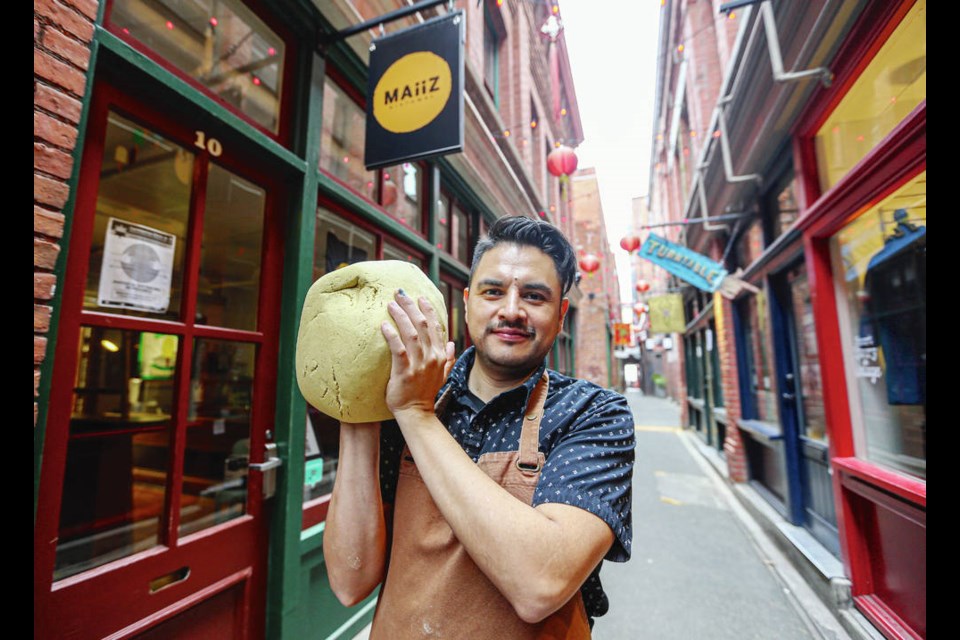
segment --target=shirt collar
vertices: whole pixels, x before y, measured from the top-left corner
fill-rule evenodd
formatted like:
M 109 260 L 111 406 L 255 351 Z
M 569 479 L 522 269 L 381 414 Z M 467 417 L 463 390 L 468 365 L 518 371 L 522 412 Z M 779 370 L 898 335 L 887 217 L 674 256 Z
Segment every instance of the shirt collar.
M 469 346 L 457 360 L 452 368 L 447 381 L 437 394 L 437 400 L 446 392 L 457 395 L 467 388 L 468 375 L 475 361 L 475 346 Z M 519 389 L 523 390 L 525 408 L 534 387 L 546 369 L 546 360 L 544 359 L 534 372 L 518 387 L 500 395 L 516 393 Z

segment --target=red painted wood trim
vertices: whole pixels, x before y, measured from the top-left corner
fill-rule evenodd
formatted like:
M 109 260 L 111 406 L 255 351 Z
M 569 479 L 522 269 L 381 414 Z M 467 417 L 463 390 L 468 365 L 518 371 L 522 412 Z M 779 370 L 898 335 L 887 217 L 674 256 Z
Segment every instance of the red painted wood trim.
M 896 495 L 924 509 L 926 508 L 926 482 L 891 471 L 882 468 L 858 458 L 848 457 L 832 459 L 833 466 L 843 474 L 851 476 Z
M 327 494 L 318 498 L 305 503 L 303 507 L 303 512 L 301 530 L 305 530 L 321 523 L 325 521 L 327 515 L 332 494 Z
M 856 606 L 867 619 L 871 622 L 888 638 L 895 640 L 922 640 L 921 636 L 915 632 L 897 615 L 878 598 L 872 595 L 856 596 L 854 600 Z

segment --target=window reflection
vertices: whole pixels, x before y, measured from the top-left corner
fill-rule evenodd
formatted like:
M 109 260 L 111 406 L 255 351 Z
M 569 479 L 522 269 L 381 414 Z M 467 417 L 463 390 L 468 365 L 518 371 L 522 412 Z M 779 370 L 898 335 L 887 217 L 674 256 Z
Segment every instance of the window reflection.
M 925 171 L 878 204 L 868 209 L 842 229 L 831 241 L 833 270 L 846 312 L 840 314 L 843 348 L 856 430 L 861 439 L 857 444 L 858 456 L 922 477 L 926 474 L 926 177 Z
M 772 427 L 780 429 L 775 391 L 775 383 L 772 366 L 772 328 L 770 324 L 766 291 L 762 288 L 759 293 L 749 296 L 743 304 L 744 336 L 746 340 L 747 363 L 749 379 L 749 398 L 753 405 L 753 415 L 743 416 L 769 422 Z
M 364 168 L 365 127 L 365 112 L 341 88 L 328 78 L 325 82 L 320 154 L 320 168 L 328 172 L 368 199 L 373 200 L 376 192 L 375 173 Z
M 197 323 L 248 330 L 256 330 L 260 282 L 261 253 L 265 204 L 265 190 L 211 163 L 206 193 L 206 203 L 197 305 Z
M 422 225 L 421 205 L 422 199 L 422 173 L 417 165 L 413 163 L 403 163 L 403 164 L 383 169 L 383 180 L 380 201 L 382 207 L 392 216 L 411 229 L 420 232 Z
M 214 94 L 269 131 L 277 133 L 279 125 L 279 106 L 285 47 L 283 41 L 238 0 L 194 0 L 188 3 L 176 0 L 114 0 L 109 19 L 111 28 L 139 41 L 187 76 L 198 81 Z
M 318 207 L 317 214 L 314 265 L 314 281 L 325 274 L 352 263 L 376 259 L 376 236 L 348 222 L 325 209 Z
M 150 130 L 112 112 L 108 115 L 104 157 L 101 170 L 84 303 L 84 308 L 153 318 L 178 319 L 181 303 L 184 255 L 193 171 L 194 155 Z
M 173 409 L 173 385 L 179 342 L 173 335 L 90 327 L 83 327 L 81 331 L 61 509 L 54 578 L 60 579 L 151 547 L 159 543 L 160 520 L 165 506 L 167 471 L 169 464 L 169 431 Z
M 195 343 L 191 382 L 191 392 L 184 461 L 180 532 L 184 535 L 238 517 L 244 513 L 247 494 L 247 467 L 250 445 L 250 421 L 256 349 L 255 345 L 221 340 L 197 339 Z

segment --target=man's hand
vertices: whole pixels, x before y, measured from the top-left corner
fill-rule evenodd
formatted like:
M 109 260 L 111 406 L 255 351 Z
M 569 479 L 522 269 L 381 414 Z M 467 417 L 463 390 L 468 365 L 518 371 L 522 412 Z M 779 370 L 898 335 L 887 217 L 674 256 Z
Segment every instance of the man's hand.
M 396 327 L 386 320 L 380 327 L 392 352 L 392 367 L 386 393 L 386 404 L 395 416 L 405 412 L 433 415 L 435 397 L 455 362 L 454 343 L 444 341 L 445 330 L 436 312 L 425 297 L 421 297 L 416 301 L 401 290 L 396 293 L 396 301 L 388 304 L 388 311 L 395 322 Z

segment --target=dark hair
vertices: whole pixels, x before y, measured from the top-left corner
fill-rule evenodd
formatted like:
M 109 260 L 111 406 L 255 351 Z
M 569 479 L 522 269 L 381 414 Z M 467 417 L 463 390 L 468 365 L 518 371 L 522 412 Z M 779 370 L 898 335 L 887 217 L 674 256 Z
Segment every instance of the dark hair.
M 475 245 L 470 274 L 471 283 L 480 260 L 486 252 L 499 244 L 504 243 L 535 247 L 550 256 L 554 262 L 561 287 L 561 296 L 565 296 L 569 290 L 579 279 L 575 254 L 574 250 L 567 239 L 558 228 L 548 222 L 520 215 L 502 217 L 496 220 L 483 237 Z

